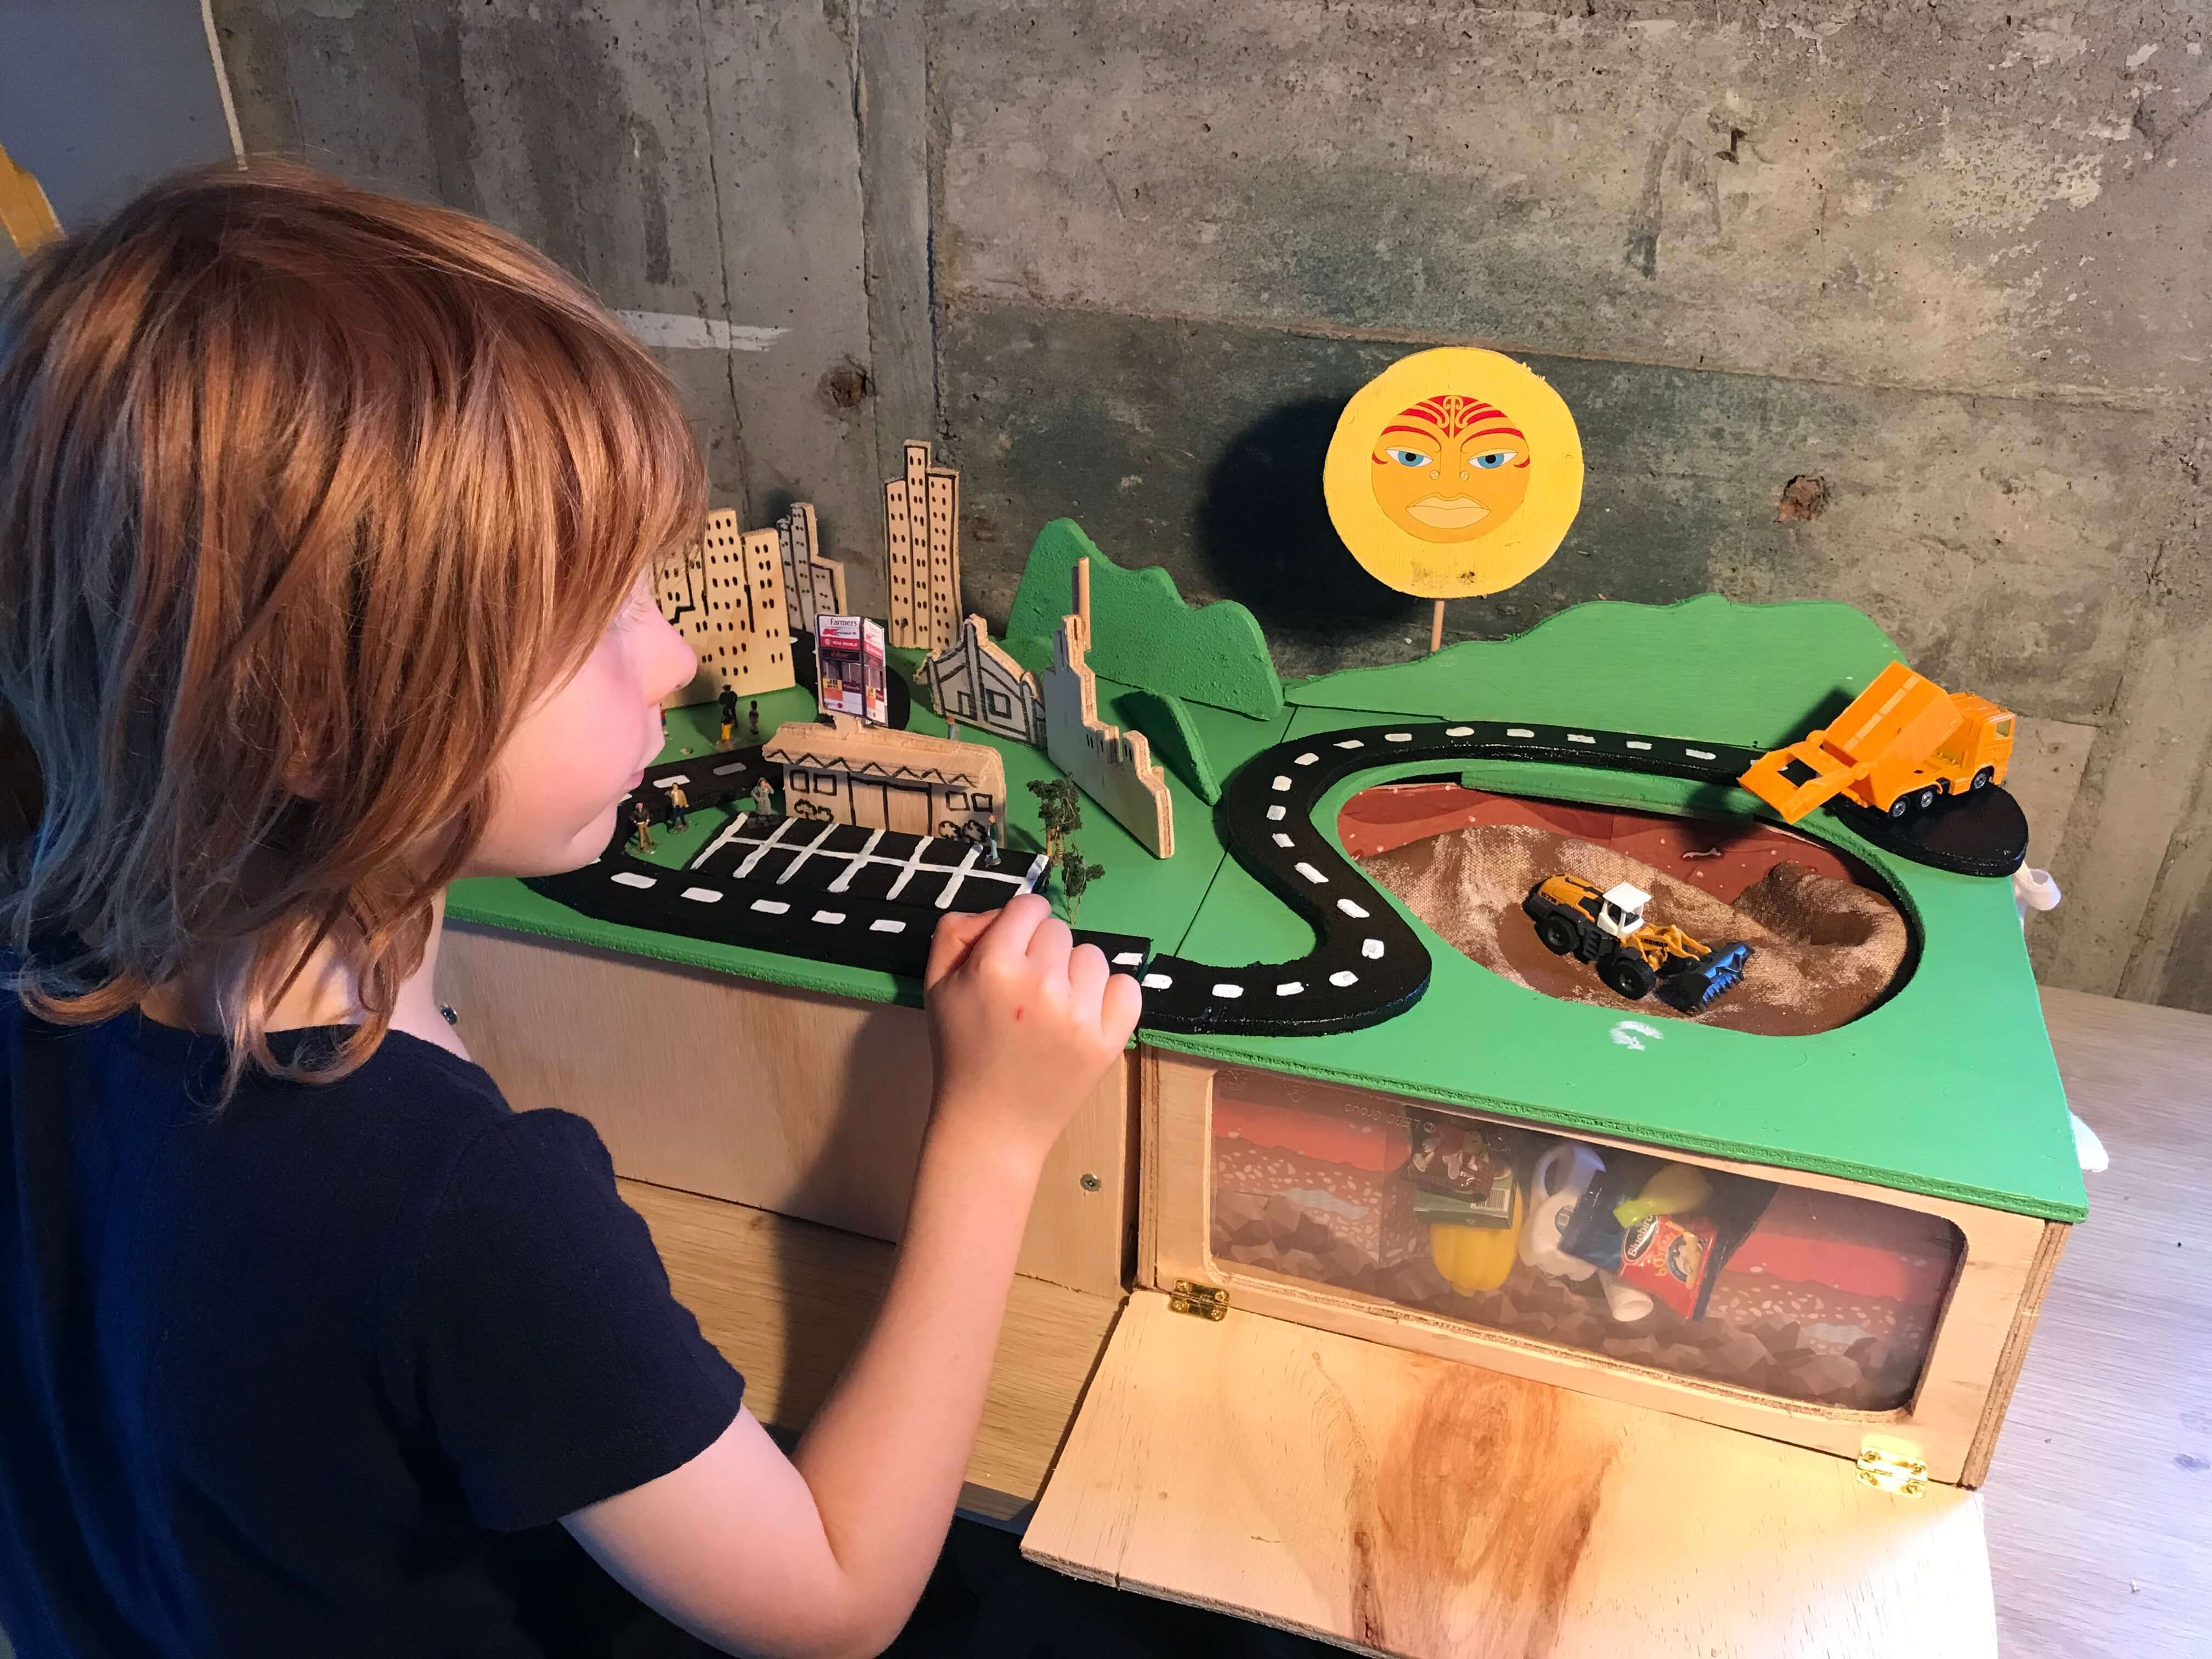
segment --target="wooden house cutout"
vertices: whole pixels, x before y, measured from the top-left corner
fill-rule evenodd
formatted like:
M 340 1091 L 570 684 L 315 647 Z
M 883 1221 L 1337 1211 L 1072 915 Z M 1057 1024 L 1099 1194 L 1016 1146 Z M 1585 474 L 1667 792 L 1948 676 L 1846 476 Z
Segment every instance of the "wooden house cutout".
M 965 618 L 953 642 L 924 664 L 918 677 L 928 691 L 932 706 L 947 722 L 975 726 L 989 732 L 1041 748 L 1046 745 L 1046 718 L 1042 690 L 1036 678 L 990 638 L 983 617 L 972 615 Z

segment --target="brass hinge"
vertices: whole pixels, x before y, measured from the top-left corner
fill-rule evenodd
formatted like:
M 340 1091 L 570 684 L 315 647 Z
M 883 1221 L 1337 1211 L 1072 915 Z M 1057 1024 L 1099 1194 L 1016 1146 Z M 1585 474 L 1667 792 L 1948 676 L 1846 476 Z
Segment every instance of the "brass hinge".
M 1174 1283 L 1170 1302 L 1170 1310 L 1219 1322 L 1223 1320 L 1229 1305 L 1229 1297 L 1225 1289 L 1207 1285 L 1186 1279 L 1176 1279 Z
M 1927 1486 L 1928 1468 L 1925 1461 L 1905 1453 L 1886 1451 L 1876 1445 L 1863 1445 L 1856 1463 L 1858 1481 L 1876 1489 L 1911 1497 L 1923 1495 Z

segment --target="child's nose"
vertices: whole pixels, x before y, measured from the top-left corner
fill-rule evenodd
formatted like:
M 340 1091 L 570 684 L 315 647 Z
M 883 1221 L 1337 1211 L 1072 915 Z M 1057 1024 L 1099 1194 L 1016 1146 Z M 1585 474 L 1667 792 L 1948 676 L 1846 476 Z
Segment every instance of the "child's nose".
M 663 618 L 655 617 L 645 687 L 650 702 L 659 703 L 666 696 L 689 684 L 700 669 L 697 653 L 678 630 Z

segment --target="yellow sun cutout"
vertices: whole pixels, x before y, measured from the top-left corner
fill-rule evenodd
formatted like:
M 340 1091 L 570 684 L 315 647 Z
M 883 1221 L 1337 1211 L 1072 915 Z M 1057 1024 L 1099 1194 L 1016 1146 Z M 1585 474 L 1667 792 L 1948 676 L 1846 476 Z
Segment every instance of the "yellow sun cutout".
M 1332 522 L 1358 563 L 1381 581 L 1407 594 L 1439 599 L 1495 592 L 1522 580 L 1553 556 L 1580 507 L 1583 468 L 1578 434 L 1566 404 L 1540 375 L 1501 354 L 1473 348 L 1439 348 L 1401 358 L 1363 387 L 1345 408 L 1324 462 L 1324 493 Z

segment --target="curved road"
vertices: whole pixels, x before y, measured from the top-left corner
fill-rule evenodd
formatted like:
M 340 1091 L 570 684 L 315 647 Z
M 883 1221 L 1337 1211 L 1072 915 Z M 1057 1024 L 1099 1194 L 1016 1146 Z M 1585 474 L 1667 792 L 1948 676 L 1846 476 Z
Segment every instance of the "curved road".
M 1318 942 L 1313 952 L 1291 961 L 1225 969 L 1168 955 L 1153 958 L 1143 976 L 1146 1026 L 1162 1030 L 1246 1035 L 1303 1035 L 1354 1030 L 1387 1019 L 1417 1000 L 1426 988 L 1431 965 L 1426 946 L 1370 880 L 1312 820 L 1313 811 L 1329 789 L 1348 775 L 1383 764 L 1502 758 L 1662 774 L 1729 786 L 1762 752 L 1737 746 L 1585 728 L 1480 721 L 1398 722 L 1328 732 L 1275 746 L 1252 758 L 1231 779 L 1216 811 L 1231 855 L 1315 929 Z
M 1315 930 L 1316 948 L 1292 960 L 1229 968 L 1149 953 L 1145 939 L 1085 932 L 1118 967 L 1141 970 L 1146 1027 L 1164 1032 L 1294 1036 L 1352 1030 L 1386 1020 L 1419 1000 L 1428 984 L 1431 960 L 1419 934 L 1312 817 L 1320 800 L 1343 778 L 1383 765 L 1504 759 L 1668 775 L 1729 787 L 1763 751 L 1725 744 L 1572 726 L 1476 721 L 1401 721 L 1322 733 L 1262 750 L 1233 775 L 1215 811 L 1229 854 Z M 1037 884 L 1042 858 L 995 870 L 979 868 L 973 851 L 953 842 L 799 820 L 739 818 L 680 872 L 629 854 L 626 816 L 605 854 L 583 870 L 528 883 L 543 894 L 606 921 L 919 976 L 935 916 L 947 908 L 984 910 Z M 1993 786 L 1901 820 L 1832 802 L 1828 809 L 1868 840 L 1905 858 L 1972 875 L 2007 876 L 2022 861 L 2027 829 L 2014 799 Z M 696 808 L 729 799 L 760 762 L 757 750 L 656 766 L 638 793 L 659 809 L 664 782 L 684 772 Z

